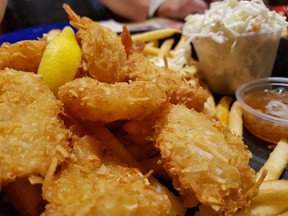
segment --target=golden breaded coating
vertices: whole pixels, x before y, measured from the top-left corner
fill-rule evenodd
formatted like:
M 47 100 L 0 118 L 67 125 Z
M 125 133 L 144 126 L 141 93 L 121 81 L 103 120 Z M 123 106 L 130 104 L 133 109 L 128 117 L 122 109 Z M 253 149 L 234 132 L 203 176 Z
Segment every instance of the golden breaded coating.
M 208 91 L 201 87 L 197 80 L 195 79 L 194 85 L 190 84 L 193 82 L 188 82 L 184 80 L 179 72 L 163 67 L 159 67 L 157 66 L 147 58 L 143 55 L 135 52 L 129 56 L 130 66 L 131 74 L 130 72 L 129 78 L 132 80 L 139 80 L 146 81 L 148 80 L 156 83 L 160 86 L 165 89 L 171 103 L 176 104 L 185 104 L 187 107 L 196 109 L 198 111 L 202 111 L 205 103 L 209 95 Z
M 211 207 L 216 211 L 222 211 L 228 215 L 234 213 L 237 209 L 248 206 L 251 200 L 256 194 L 258 190 L 258 186 L 256 183 L 255 171 L 248 165 L 249 160 L 251 156 L 251 152 L 247 150 L 247 146 L 243 144 L 241 138 L 230 133 L 227 128 L 222 127 L 219 122 L 203 114 L 189 109 L 182 105 L 171 105 L 165 112 L 162 118 L 156 123 L 155 127 L 157 132 L 156 137 L 156 145 L 160 151 L 164 166 L 173 178 L 175 184 L 175 188 L 179 188 L 181 194 L 187 197 L 196 196 L 199 201 L 203 204 Z
M 120 39 L 115 32 L 108 28 L 103 26 L 87 17 L 81 17 L 76 14 L 66 3 L 63 6 L 68 16 L 71 21 L 71 25 L 78 29 L 77 35 L 77 39 L 79 40 L 82 51 L 82 56 L 88 71 L 92 77 L 102 82 L 111 83 L 125 81 L 127 73 L 127 59 L 125 49 Z
M 38 70 L 39 64 L 41 60 L 44 51 L 46 47 L 47 43 L 46 39 L 42 39 L 40 40 L 30 40 L 22 41 L 12 44 L 7 43 L 3 43 L 0 47 L 0 70 L 2 70 L 7 67 L 12 68 L 16 70 L 32 72 L 36 73 Z
M 115 32 L 86 17 L 80 18 L 68 5 L 64 4 L 63 6 L 71 21 L 71 24 L 78 29 L 77 37 L 80 42 L 84 61 L 91 76 L 99 81 L 109 83 L 121 82 L 130 79 L 134 81 L 151 81 L 164 88 L 171 102 L 175 104 L 184 104 L 201 112 L 209 95 L 208 91 L 202 88 L 196 79 L 193 85 L 191 83 L 184 80 L 179 72 L 166 68 L 158 67 L 142 54 L 137 52 L 137 49 L 133 50 L 133 46 L 131 37 L 124 24 L 122 37 L 120 39 Z
M 0 72 L 0 164 L 0 183 L 12 181 L 17 177 L 27 177 L 31 175 L 40 175 L 44 177 L 50 165 L 52 160 L 57 160 L 59 164 L 64 158 L 67 153 L 68 147 L 67 139 L 69 134 L 58 117 L 61 110 L 60 103 L 49 89 L 44 82 L 42 77 L 33 73 L 22 72 L 11 69 L 6 69 Z
M 167 215 L 171 208 L 171 204 L 167 196 L 160 193 L 151 187 L 146 177 L 143 176 L 140 171 L 134 168 L 129 168 L 119 162 L 114 158 L 107 156 L 102 156 L 101 150 L 97 146 L 101 146 L 100 142 L 89 136 L 85 136 L 81 138 L 74 137 L 73 149 L 74 157 L 71 157 L 71 161 L 58 173 L 54 176 L 46 178 L 43 185 L 43 196 L 48 202 L 43 216 L 53 215 L 66 215 L 68 216 L 79 215 L 93 216 L 98 215 L 105 216 L 146 215 Z
M 122 82 L 118 82 L 114 84 L 101 83 L 94 79 L 86 77 L 76 79 L 59 88 L 58 94 L 60 99 L 64 104 L 65 108 L 70 111 L 76 116 L 83 120 L 110 122 L 119 120 L 132 119 L 140 120 L 154 111 L 164 103 L 166 102 L 166 96 L 165 91 L 152 82 L 140 81 L 128 83 Z

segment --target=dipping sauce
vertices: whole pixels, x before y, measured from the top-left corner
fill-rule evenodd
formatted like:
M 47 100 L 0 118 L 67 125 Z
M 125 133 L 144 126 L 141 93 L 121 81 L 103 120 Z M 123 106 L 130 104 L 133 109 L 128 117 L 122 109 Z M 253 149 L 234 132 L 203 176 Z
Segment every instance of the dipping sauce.
M 277 90 L 268 90 L 256 92 L 253 92 L 249 94 L 244 97 L 244 101 L 250 106 L 258 111 L 266 114 L 272 116 L 279 118 L 286 119 L 288 120 L 288 92 L 279 89 Z
M 262 91 L 251 92 L 243 97 L 243 101 L 249 106 L 255 109 L 257 112 L 253 114 L 244 109 L 243 110 L 244 123 L 246 128 L 252 133 L 256 136 L 269 142 L 276 143 L 281 139 L 284 138 L 288 139 L 288 91 L 282 88 L 278 88 L 273 90 L 269 89 Z

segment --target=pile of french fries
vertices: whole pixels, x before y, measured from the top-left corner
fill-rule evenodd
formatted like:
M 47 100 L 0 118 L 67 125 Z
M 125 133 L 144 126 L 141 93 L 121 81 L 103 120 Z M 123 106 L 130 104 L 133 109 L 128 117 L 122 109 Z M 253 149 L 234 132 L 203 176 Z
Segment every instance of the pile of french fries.
M 271 152 L 270 156 L 262 167 L 257 173 L 257 178 L 258 182 L 261 182 L 258 195 L 253 199 L 250 205 L 247 209 L 242 209 L 234 214 L 237 216 L 261 216 L 272 216 L 277 215 L 281 216 L 288 215 L 288 180 L 280 178 L 288 163 L 288 140 L 281 139 Z M 144 54 L 149 58 L 153 59 L 154 58 L 163 59 L 165 66 L 169 67 L 169 59 L 176 58 L 175 51 L 182 49 L 184 44 L 185 38 L 182 36 L 175 46 L 175 39 L 173 39 L 173 35 L 181 33 L 181 31 L 173 29 L 162 29 L 138 34 L 132 36 L 133 41 L 139 40 L 145 42 Z M 231 132 L 239 136 L 243 137 L 243 122 L 241 104 L 231 96 L 224 95 L 217 102 L 211 93 L 211 95 L 206 102 L 203 112 L 214 117 L 221 122 L 223 126 L 228 127 Z M 192 74 L 198 73 L 199 66 L 194 60 L 187 64 L 185 70 Z M 166 37 L 167 39 L 159 45 L 159 41 L 165 39 Z M 187 65 L 191 66 L 187 69 Z

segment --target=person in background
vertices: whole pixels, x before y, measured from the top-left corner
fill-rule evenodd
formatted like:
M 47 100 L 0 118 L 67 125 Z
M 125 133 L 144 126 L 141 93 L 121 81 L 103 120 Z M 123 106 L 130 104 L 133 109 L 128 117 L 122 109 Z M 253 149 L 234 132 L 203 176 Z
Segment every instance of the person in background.
M 7 5 L 7 0 L 0 0 L 0 24 L 2 22 L 5 12 Z
M 190 13 L 203 13 L 208 7 L 212 0 L 116 0 L 54 0 L 45 1 L 33 0 L 8 0 L 8 3 L 2 27 L 7 32 L 27 27 L 55 23 L 68 22 L 68 18 L 67 15 L 62 7 L 63 3 L 67 3 L 75 12 L 81 16 L 86 16 L 95 21 L 114 19 L 117 21 L 129 21 L 136 22 L 143 21 L 149 18 L 156 16 L 182 20 Z M 7 0 L 0 0 L 2 5 L 6 8 Z
M 183 20 L 188 14 L 195 13 L 201 13 L 208 9 L 209 5 L 212 1 L 204 0 L 117 0 L 117 2 L 113 0 L 102 0 L 103 4 L 112 11 L 119 16 L 133 21 L 143 21 L 148 18 L 157 16 L 160 17 L 164 17 L 174 19 Z
M 69 4 L 74 11 L 78 14 L 82 16 L 86 16 L 98 21 L 99 20 L 103 20 L 111 18 L 112 14 L 101 2 L 100 0 L 36 0 L 8 0 L 8 3 L 2 25 L 3 32 L 8 32 L 28 27 L 56 23 L 62 23 L 70 21 L 62 6 L 64 2 L 65 3 Z
M 158 16 L 166 17 L 174 19 L 183 19 L 188 15 L 194 13 L 203 13 L 207 8 L 208 10 L 210 2 L 203 0 L 166 0 L 161 4 L 157 10 L 156 10 L 154 15 Z M 153 10 L 149 12 L 153 13 Z M 152 15 L 153 15 L 153 14 L 149 14 Z

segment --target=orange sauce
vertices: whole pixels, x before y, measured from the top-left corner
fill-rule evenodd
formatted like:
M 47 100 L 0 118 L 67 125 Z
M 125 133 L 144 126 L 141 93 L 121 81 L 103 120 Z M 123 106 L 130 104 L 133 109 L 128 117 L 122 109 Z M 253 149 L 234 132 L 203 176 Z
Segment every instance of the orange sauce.
M 247 94 L 243 99 L 249 106 L 267 115 L 281 119 L 288 120 L 288 91 L 281 91 L 281 89 L 276 90 L 268 90 L 255 92 Z M 246 128 L 252 133 L 256 136 L 260 138 L 269 142 L 276 143 L 280 141 L 280 139 L 284 138 L 288 139 L 288 122 L 286 126 L 281 126 L 274 122 L 270 122 L 269 120 L 265 120 L 257 116 L 255 116 L 248 112 L 243 110 L 244 123 Z
M 254 92 L 249 94 L 244 97 L 244 100 L 248 105 L 257 110 L 268 115 L 279 118 L 288 120 L 288 91 L 280 92 L 272 90 L 265 90 L 267 91 L 262 91 Z

